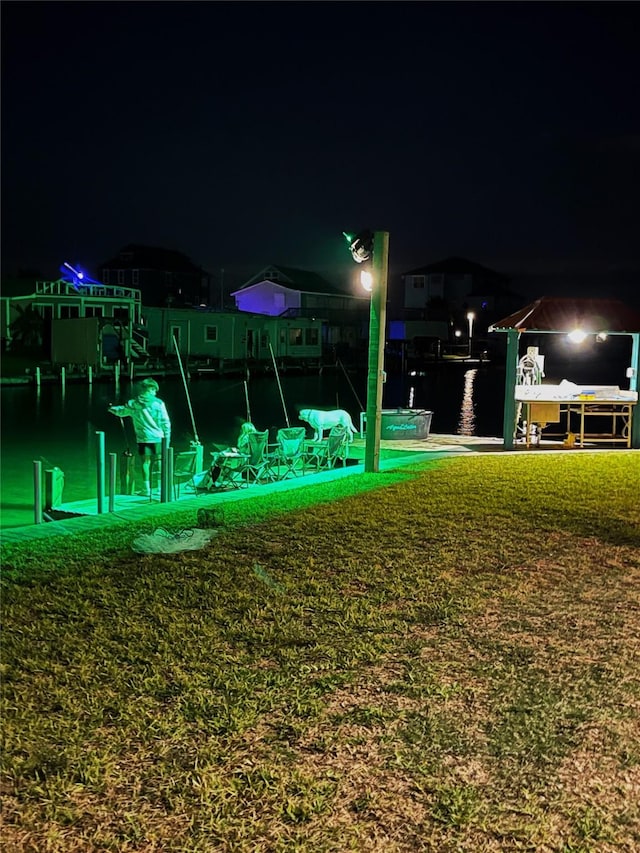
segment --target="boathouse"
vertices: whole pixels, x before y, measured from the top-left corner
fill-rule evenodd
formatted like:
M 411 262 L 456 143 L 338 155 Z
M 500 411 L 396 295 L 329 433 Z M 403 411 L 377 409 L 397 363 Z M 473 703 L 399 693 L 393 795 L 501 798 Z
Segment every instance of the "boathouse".
M 30 345 L 41 346 L 43 353 L 55 363 L 99 364 L 120 359 L 127 360 L 146 357 L 146 336 L 141 323 L 141 294 L 138 289 L 120 286 L 112 286 L 94 283 L 80 286 L 63 279 L 52 281 L 20 281 L 13 294 L 1 296 L 1 335 L 8 352 L 23 343 L 28 333 Z

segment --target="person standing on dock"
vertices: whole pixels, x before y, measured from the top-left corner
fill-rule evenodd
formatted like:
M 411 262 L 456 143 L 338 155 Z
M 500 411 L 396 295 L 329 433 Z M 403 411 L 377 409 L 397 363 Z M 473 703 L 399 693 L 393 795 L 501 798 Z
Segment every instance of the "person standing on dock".
M 132 417 L 142 468 L 143 482 L 142 494 L 147 496 L 151 495 L 151 481 L 152 465 L 155 459 L 161 452 L 161 439 L 166 438 L 169 445 L 171 436 L 171 423 L 165 404 L 157 395 L 159 388 L 158 382 L 151 378 L 146 378 L 140 383 L 137 397 L 130 400 L 124 405 L 114 405 L 109 407 L 108 411 L 118 417 Z

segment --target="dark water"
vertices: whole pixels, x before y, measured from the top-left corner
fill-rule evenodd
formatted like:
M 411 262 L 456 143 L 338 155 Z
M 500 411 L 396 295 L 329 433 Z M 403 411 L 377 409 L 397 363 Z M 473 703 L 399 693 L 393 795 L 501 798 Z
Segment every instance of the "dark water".
M 130 421 L 117 419 L 106 411 L 110 403 L 126 401 L 132 394 L 128 380 L 122 380 L 119 389 L 110 383 L 76 384 L 42 386 L 39 392 L 29 385 L 1 388 L 1 522 L 4 527 L 33 523 L 33 460 L 42 460 L 44 470 L 57 465 L 65 474 L 64 501 L 84 500 L 95 495 L 96 471 L 96 430 L 105 432 L 106 453 L 122 453 L 128 446 L 135 452 L 135 439 Z M 383 408 L 410 407 L 433 411 L 431 433 L 501 436 L 504 400 L 504 369 L 495 365 L 473 366 L 449 365 L 429 368 L 424 376 L 390 376 L 384 387 Z M 188 398 L 181 378 L 160 379 L 160 396 L 166 402 L 173 424 L 172 444 L 176 452 L 187 450 L 195 432 L 204 447 L 205 463 L 214 445 L 234 445 L 240 424 L 248 417 L 244 381 L 237 377 L 225 379 L 192 379 L 188 384 Z M 281 390 L 275 376 L 252 377 L 247 384 L 251 419 L 260 430 L 270 428 L 272 440 L 278 427 L 301 424 L 296 417 L 299 408 L 342 408 L 348 410 L 358 428 L 360 411 L 366 404 L 366 375 L 326 370 L 322 375 L 280 376 Z M 627 356 L 615 363 L 604 361 L 596 350 L 579 361 L 568 362 L 550 348 L 545 381 L 556 382 L 566 377 L 573 381 L 629 386 L 623 375 Z

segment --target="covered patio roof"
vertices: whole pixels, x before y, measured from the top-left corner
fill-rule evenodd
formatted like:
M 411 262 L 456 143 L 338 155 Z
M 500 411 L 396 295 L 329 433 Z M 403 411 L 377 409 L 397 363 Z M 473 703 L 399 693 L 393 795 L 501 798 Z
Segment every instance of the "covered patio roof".
M 518 311 L 493 324 L 489 330 L 497 332 L 515 329 L 521 332 L 533 332 L 567 334 L 577 329 L 588 333 L 629 334 L 640 332 L 640 313 L 616 299 L 541 297 Z

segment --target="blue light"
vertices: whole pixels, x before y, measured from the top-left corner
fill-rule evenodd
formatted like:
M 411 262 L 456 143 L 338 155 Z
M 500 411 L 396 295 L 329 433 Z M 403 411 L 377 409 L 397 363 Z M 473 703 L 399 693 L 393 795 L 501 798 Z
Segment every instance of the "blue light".
M 65 261 L 60 268 L 61 273 L 62 271 L 64 281 L 73 285 L 75 289 L 79 289 L 81 286 L 85 287 L 94 284 L 99 285 L 100 283 L 91 278 L 80 269 L 76 269 L 72 265 Z

